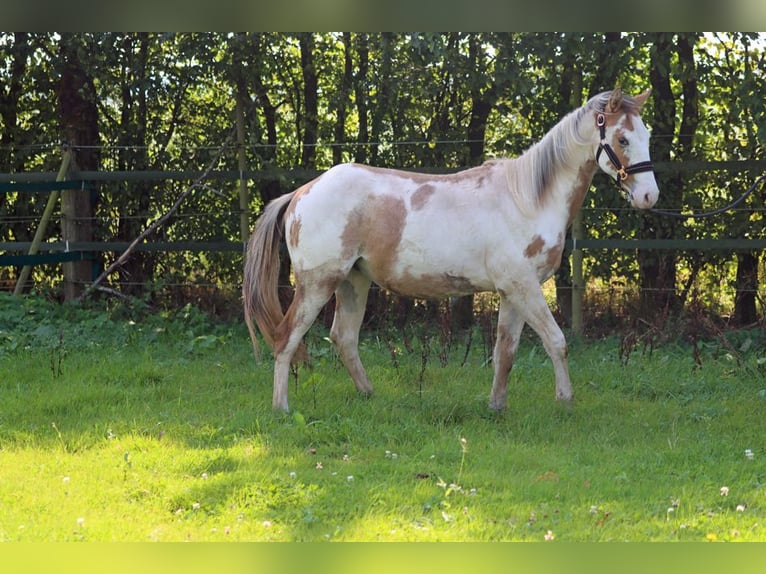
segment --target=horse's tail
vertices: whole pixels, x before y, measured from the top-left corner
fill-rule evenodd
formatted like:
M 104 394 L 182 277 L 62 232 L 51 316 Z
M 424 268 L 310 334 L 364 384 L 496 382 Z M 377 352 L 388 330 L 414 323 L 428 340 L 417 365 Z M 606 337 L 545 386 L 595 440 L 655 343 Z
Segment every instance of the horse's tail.
M 284 315 L 279 297 L 278 282 L 281 262 L 279 253 L 284 227 L 284 214 L 295 192 L 291 192 L 275 199 L 268 204 L 258 221 L 246 248 L 242 289 L 244 316 L 251 338 L 255 355 L 259 356 L 257 339 L 254 322 L 268 345 L 273 349 L 277 330 L 283 319 Z

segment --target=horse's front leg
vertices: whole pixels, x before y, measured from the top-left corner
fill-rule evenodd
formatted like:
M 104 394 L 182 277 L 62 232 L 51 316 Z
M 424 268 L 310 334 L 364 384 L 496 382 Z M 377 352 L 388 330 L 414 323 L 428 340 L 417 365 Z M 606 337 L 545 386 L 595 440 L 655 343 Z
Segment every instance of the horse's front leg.
M 552 362 L 555 376 L 555 396 L 557 400 L 570 401 L 574 398 L 568 367 L 568 350 L 566 340 L 563 333 L 553 317 L 538 283 L 530 284 L 517 292 L 517 307 L 524 317 L 524 321 L 531 326 L 541 339 L 546 351 Z
M 494 375 L 489 404 L 492 410 L 503 410 L 507 403 L 507 390 L 509 375 L 514 363 L 524 323 L 524 319 L 513 307 L 512 303 L 504 296 L 500 303 L 498 318 L 497 337 L 493 353 Z

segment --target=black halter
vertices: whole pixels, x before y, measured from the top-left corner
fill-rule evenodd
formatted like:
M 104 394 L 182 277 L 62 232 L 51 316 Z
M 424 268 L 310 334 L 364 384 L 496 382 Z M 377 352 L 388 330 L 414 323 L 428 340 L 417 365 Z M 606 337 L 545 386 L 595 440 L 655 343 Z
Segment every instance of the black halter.
M 610 161 L 616 169 L 617 173 L 615 179 L 619 186 L 627 179 L 630 174 L 649 171 L 653 171 L 653 165 L 651 161 L 646 161 L 640 162 L 624 167 L 610 144 L 605 142 L 605 117 L 603 113 L 599 113 L 597 117 L 597 125 L 599 128 L 601 141 L 596 156 L 597 163 L 598 162 L 601 152 L 605 151 Z

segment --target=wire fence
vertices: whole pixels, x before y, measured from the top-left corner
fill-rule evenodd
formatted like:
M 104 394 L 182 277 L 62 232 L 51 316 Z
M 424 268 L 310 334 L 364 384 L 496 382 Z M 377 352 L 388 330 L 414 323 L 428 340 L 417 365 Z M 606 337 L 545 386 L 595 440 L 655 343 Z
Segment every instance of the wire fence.
M 233 296 L 239 292 L 239 276 L 244 244 L 236 235 L 241 209 L 219 209 L 215 214 L 216 221 L 229 221 L 232 233 L 228 238 L 201 241 L 186 237 L 170 240 L 165 237 L 148 241 L 138 246 L 137 252 L 151 252 L 155 258 L 155 266 L 166 269 L 182 260 L 172 258 L 174 254 L 185 254 L 186 259 L 214 255 L 224 258 L 233 270 L 228 273 L 191 273 L 186 279 L 175 273 L 135 282 L 124 276 L 119 279 L 119 285 L 133 292 L 158 290 L 211 292 L 215 289 Z M 592 252 L 600 249 L 633 251 L 641 249 L 694 250 L 726 252 L 745 250 L 758 252 L 760 278 L 765 275 L 760 253 L 766 246 L 766 238 L 759 229 L 755 237 L 736 237 L 704 240 L 698 239 L 624 239 L 616 238 L 569 240 L 567 247 Z M 135 182 L 173 182 L 176 187 L 197 177 L 203 172 L 196 170 L 148 171 L 78 172 L 70 174 L 84 185 L 103 184 L 127 186 Z M 273 168 L 269 170 L 213 170 L 208 175 L 212 191 L 222 184 L 234 186 L 243 178 L 251 183 L 286 176 L 290 180 L 310 180 L 322 171 L 302 169 L 280 170 Z M 113 259 L 129 245 L 127 241 L 100 241 L 68 243 L 50 236 L 40 246 L 40 253 L 69 253 L 77 251 L 91 253 L 101 266 Z M 660 173 L 693 172 L 719 170 L 730 172 L 766 171 L 766 161 L 745 161 L 689 162 L 683 164 L 658 162 L 655 169 Z M 132 213 L 98 212 L 93 216 L 79 219 L 101 229 L 115 229 L 129 222 L 146 225 L 160 215 L 156 212 L 141 211 Z M 41 192 L 33 185 L 49 183 L 55 179 L 54 171 L 22 174 L 0 174 L 0 193 Z M 10 238 L 0 242 L 0 290 L 10 290 L 15 274 L 12 256 L 27 253 L 31 243 Z M 626 283 L 596 282 L 587 283 L 587 290 L 594 299 L 610 296 L 634 296 L 637 286 Z M 182 211 L 174 215 L 174 225 L 181 223 L 188 229 L 209 227 L 211 214 L 203 211 Z M 718 293 L 709 293 L 707 298 L 730 302 L 736 291 L 728 273 L 714 286 L 709 279 L 705 289 L 718 289 Z M 0 227 L 28 225 L 32 226 L 40 219 L 37 213 L 0 213 Z M 39 283 L 42 276 L 55 284 L 61 277 L 60 266 L 46 262 L 32 278 Z M 607 212 L 618 216 L 635 210 L 626 205 L 590 208 L 598 217 Z M 753 289 L 739 287 L 739 292 L 755 294 L 763 311 L 766 293 L 758 282 Z M 738 207 L 733 213 L 763 214 L 766 205 Z M 62 224 L 62 213 L 56 212 L 49 225 L 49 229 L 59 229 Z M 154 192 L 167 193 L 172 188 L 156 185 Z M 677 291 L 677 286 L 653 289 L 659 292 Z M 425 142 L 397 142 L 397 145 L 423 145 Z M 431 169 L 436 174 L 446 170 Z

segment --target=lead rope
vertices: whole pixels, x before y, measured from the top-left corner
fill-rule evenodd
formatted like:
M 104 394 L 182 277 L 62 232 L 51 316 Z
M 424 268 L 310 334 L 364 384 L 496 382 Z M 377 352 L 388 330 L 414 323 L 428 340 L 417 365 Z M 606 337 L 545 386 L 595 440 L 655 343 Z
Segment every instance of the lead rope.
M 697 213 L 690 213 L 686 214 L 663 210 L 653 209 L 647 209 L 648 212 L 658 215 L 681 219 L 692 218 L 698 219 L 721 214 L 734 208 L 744 201 L 747 197 L 751 195 L 756 189 L 766 178 L 766 173 L 757 178 L 753 185 L 749 188 L 738 198 L 729 204 L 720 208 L 709 211 Z

